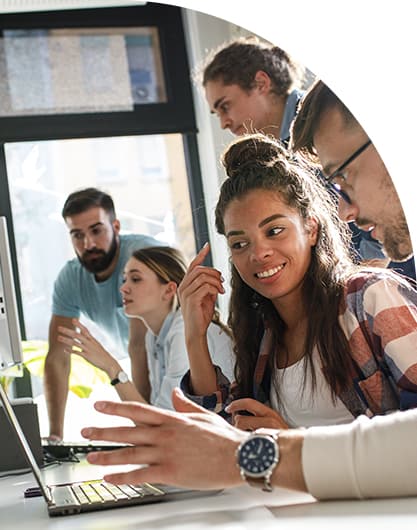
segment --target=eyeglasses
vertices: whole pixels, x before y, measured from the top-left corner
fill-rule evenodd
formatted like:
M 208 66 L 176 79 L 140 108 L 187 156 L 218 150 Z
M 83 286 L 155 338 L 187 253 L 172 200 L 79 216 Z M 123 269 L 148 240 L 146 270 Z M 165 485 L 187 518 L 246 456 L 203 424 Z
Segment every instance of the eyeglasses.
M 343 191 L 342 186 L 346 179 L 343 173 L 347 166 L 351 163 L 359 156 L 373 143 L 370 139 L 364 144 L 351 155 L 346 161 L 327 177 L 324 178 L 325 182 L 343 198 L 348 204 L 352 204 L 350 197 Z

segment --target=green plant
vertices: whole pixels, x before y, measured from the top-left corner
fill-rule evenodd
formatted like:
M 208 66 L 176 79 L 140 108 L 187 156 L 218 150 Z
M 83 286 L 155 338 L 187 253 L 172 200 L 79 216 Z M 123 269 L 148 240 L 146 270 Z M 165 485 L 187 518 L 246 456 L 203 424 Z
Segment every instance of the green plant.
M 101 370 L 89 363 L 79 356 L 72 354 L 71 365 L 71 369 L 69 381 L 69 390 L 81 398 L 88 398 L 96 384 L 107 383 L 109 380 L 106 374 Z M 43 377 L 45 360 L 48 349 L 48 345 L 47 341 L 35 340 L 22 341 L 23 357 L 23 364 L 32 376 Z M 0 384 L 7 390 L 14 377 L 4 375 L 0 377 Z

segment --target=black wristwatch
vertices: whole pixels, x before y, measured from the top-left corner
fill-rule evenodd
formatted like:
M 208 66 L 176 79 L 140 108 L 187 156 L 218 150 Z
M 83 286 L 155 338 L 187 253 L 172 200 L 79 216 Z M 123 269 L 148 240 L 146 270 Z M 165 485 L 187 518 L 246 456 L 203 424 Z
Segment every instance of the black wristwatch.
M 245 440 L 240 444 L 237 450 L 237 462 L 242 478 L 246 480 L 249 485 L 259 488 L 265 491 L 271 492 L 273 488 L 270 481 L 271 476 L 279 460 L 278 431 L 273 431 L 266 433 L 266 429 L 260 429 L 255 431 Z
M 110 384 L 113 385 L 113 386 L 118 384 L 119 383 L 125 383 L 129 381 L 129 377 L 128 376 L 124 371 L 120 371 L 115 378 L 110 381 Z

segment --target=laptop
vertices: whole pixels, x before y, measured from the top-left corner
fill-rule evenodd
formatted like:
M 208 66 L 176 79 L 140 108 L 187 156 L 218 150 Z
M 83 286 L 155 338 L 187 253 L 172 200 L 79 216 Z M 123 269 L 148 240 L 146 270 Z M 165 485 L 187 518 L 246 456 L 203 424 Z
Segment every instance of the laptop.
M 101 480 L 94 480 L 54 485 L 47 485 L 44 481 L 38 465 L 12 408 L 6 393 L 0 383 L 0 401 L 3 405 L 6 417 L 8 420 L 39 486 L 39 490 L 46 502 L 49 516 L 70 515 L 99 510 L 182 499 L 208 495 L 217 493 L 221 490 L 208 491 L 184 489 L 163 485 L 146 483 L 138 485 L 113 485 Z

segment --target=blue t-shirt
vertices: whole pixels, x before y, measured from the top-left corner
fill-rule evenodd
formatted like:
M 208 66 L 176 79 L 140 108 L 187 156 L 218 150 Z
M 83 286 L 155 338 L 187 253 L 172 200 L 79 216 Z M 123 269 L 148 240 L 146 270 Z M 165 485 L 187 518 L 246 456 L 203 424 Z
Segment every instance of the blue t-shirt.
M 163 244 L 152 237 L 144 235 L 131 234 L 120 236 L 120 252 L 116 268 L 111 276 L 103 282 L 97 282 L 93 273 L 87 271 L 81 264 L 77 258 L 68 261 L 61 270 L 55 282 L 52 303 L 52 314 L 59 316 L 78 318 L 82 314 L 99 326 L 111 339 L 114 344 L 120 351 L 114 352 L 118 357 L 127 355 L 129 323 L 128 319 L 124 313 L 121 294 L 119 290 L 122 282 L 124 265 L 131 256 L 134 250 L 151 246 L 159 246 Z

